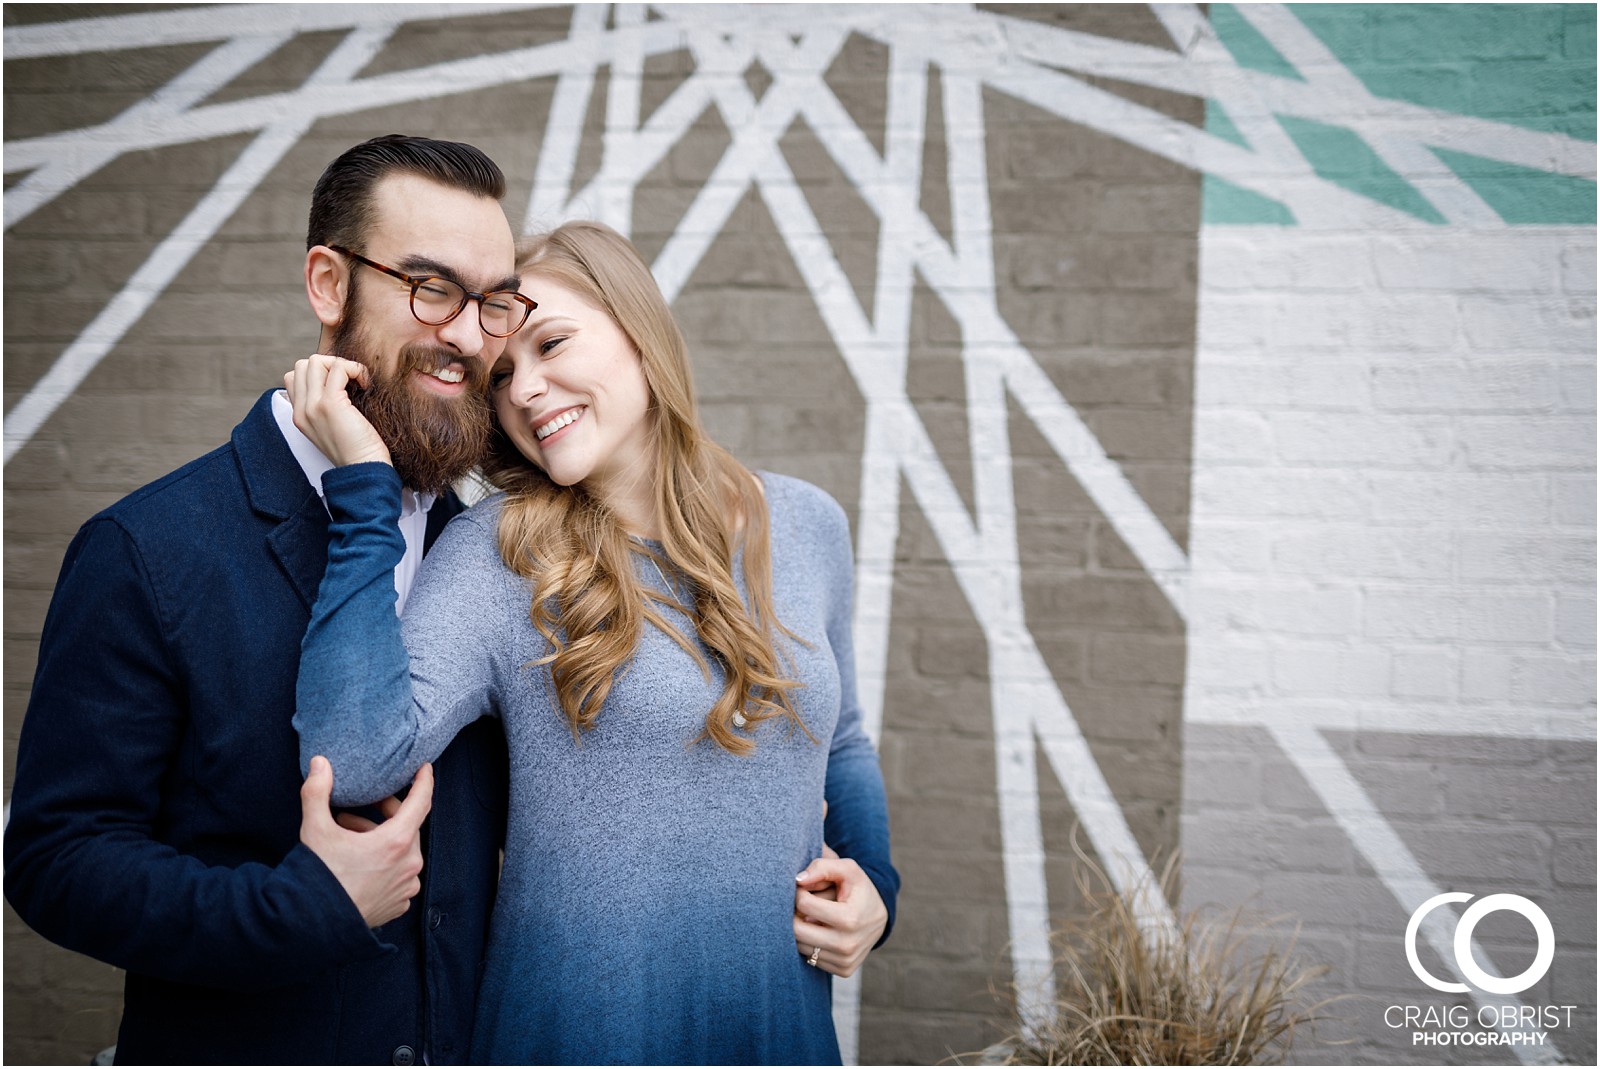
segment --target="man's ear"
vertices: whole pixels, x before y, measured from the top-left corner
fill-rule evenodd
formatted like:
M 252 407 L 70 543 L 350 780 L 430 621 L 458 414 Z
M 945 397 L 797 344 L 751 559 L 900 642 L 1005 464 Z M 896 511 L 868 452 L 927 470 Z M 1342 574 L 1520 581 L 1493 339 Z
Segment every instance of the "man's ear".
M 338 325 L 342 316 L 349 279 L 349 267 L 342 256 L 324 245 L 316 245 L 307 251 L 305 263 L 305 279 L 308 299 L 314 314 L 325 327 L 332 328 Z

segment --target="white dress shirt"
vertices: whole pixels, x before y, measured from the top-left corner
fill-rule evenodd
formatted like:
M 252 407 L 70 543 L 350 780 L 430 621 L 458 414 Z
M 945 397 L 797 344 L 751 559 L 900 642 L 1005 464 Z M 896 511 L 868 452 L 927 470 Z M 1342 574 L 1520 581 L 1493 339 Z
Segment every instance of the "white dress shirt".
M 428 513 L 437 498 L 435 494 L 419 494 L 405 487 L 401 496 L 400 528 L 406 544 L 405 554 L 393 573 L 397 595 L 396 612 L 403 611 L 422 559 Z M 274 393 L 272 402 L 273 414 L 286 442 L 310 483 L 327 508 L 321 480 L 323 473 L 335 466 L 326 456 L 293 422 L 292 404 L 283 389 Z

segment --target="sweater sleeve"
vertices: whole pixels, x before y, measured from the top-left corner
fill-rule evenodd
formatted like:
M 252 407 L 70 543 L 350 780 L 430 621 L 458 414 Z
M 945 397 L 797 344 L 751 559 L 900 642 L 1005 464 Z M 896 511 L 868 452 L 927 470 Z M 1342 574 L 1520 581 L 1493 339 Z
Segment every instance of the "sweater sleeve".
M 482 570 L 464 563 L 466 525 L 460 517 L 445 530 L 426 558 L 408 604 L 408 619 L 426 622 L 404 632 L 397 616 L 393 572 L 405 551 L 399 524 L 401 482 L 392 467 L 378 462 L 330 469 L 322 478 L 331 517 L 329 559 L 302 647 L 294 726 L 299 734 L 302 772 L 316 754 L 326 755 L 334 770 L 333 802 L 339 805 L 368 804 L 405 788 L 422 764 L 436 759 L 460 729 L 493 709 L 492 637 L 471 593 Z
M 858 698 L 852 624 L 854 583 L 853 560 L 847 520 L 837 503 L 828 498 L 828 515 L 821 523 L 828 525 L 830 549 L 826 582 L 830 583 L 827 637 L 838 663 L 841 709 L 830 749 L 824 794 L 828 806 L 824 830 L 825 840 L 841 857 L 855 860 L 873 883 L 888 912 L 888 923 L 876 946 L 887 940 L 893 928 L 900 877 L 891 860 L 888 809 L 878 756 L 864 729 L 862 709 Z
M 27 924 L 55 943 L 121 968 L 175 982 L 236 991 L 257 991 L 301 982 L 324 969 L 392 951 L 374 935 L 328 868 L 301 843 L 276 864 L 215 865 L 179 851 L 160 838 L 164 785 L 182 772 L 181 739 L 191 711 L 141 549 L 119 523 L 103 518 L 87 524 L 69 546 L 42 635 L 39 664 L 19 744 L 4 850 L 6 897 Z

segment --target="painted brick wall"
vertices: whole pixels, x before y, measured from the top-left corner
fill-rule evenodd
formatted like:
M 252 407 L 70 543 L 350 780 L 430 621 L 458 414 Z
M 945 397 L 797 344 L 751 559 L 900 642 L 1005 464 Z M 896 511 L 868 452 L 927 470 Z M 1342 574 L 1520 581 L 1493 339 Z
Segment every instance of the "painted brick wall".
M 1331 968 L 1318 993 L 1348 997 L 1325 1036 L 1351 1040 L 1336 1060 L 1469 1063 L 1594 1058 L 1594 408 L 1594 185 L 1566 175 L 1484 159 L 1471 165 L 1442 148 L 1451 132 L 1425 126 L 1426 108 L 1506 121 L 1501 158 L 1522 158 L 1542 133 L 1594 139 L 1592 9 L 1307 8 L 1251 10 L 1213 7 L 1217 33 L 1245 67 L 1337 92 L 1315 125 L 1283 123 L 1289 167 L 1309 168 L 1334 188 L 1275 199 L 1210 180 L 1201 252 L 1183 838 L 1188 901 L 1230 903 L 1246 899 L 1299 918 L 1300 944 Z M 1404 1007 L 1459 1007 L 1476 1016 L 1494 996 L 1430 991 L 1407 966 L 1402 947 L 1409 913 L 1440 891 L 1522 894 L 1546 911 L 1555 934 L 1555 962 L 1542 980 L 1514 997 L 1525 1007 L 1574 1006 L 1571 1017 L 1534 1048 L 1430 1046 L 1403 1026 Z M 1531 965 L 1537 944 L 1531 924 L 1502 914 L 1478 928 L 1475 955 L 1492 974 L 1515 975 Z M 1421 961 L 1435 976 L 1456 978 L 1448 909 L 1422 929 Z M 1357 192 L 1395 215 L 1361 227 L 1325 198 L 1335 190 Z M 1528 90 L 1533 70 L 1550 75 L 1543 94 Z M 1212 129 L 1236 122 L 1213 101 Z
M 835 998 L 843 1046 L 867 1062 L 932 1062 L 993 1043 L 1006 1031 L 991 984 L 1046 997 L 1046 931 L 1075 907 L 1072 839 L 1123 879 L 1182 849 L 1183 901 L 1298 916 L 1307 956 L 1332 966 L 1318 993 L 1352 997 L 1299 1061 L 1506 1061 L 1507 1048 L 1421 1049 L 1382 1020 L 1388 1004 L 1442 1002 L 1406 969 L 1405 918 L 1432 891 L 1524 894 L 1548 911 L 1557 940 L 1554 966 L 1519 1002 L 1577 1004 L 1574 1023 L 1526 1057 L 1594 1058 L 1594 8 L 1052 5 L 742 8 L 421 4 L 169 10 L 162 5 L 9 5 L 5 11 L 5 783 L 8 790 L 43 617 L 67 539 L 94 510 L 211 447 L 316 339 L 299 280 L 308 190 L 327 161 L 354 141 L 395 128 L 474 141 L 503 164 L 514 228 L 594 214 L 630 233 L 652 264 L 688 336 L 707 425 L 746 462 L 818 482 L 849 512 L 858 555 L 856 632 L 863 703 L 882 758 L 904 891 L 897 934 Z M 5 1060 L 81 1064 L 114 1040 L 122 983 L 116 970 L 46 945 L 5 911 Z M 1498 913 L 1478 928 L 1481 957 L 1504 976 L 1532 959 L 1531 931 Z M 1446 910 L 1424 932 L 1422 961 L 1453 980 Z
M 1533 230 L 1487 242 L 1481 235 L 1416 235 L 1402 249 L 1391 235 L 1217 232 L 1203 238 L 1202 279 L 1218 281 L 1204 296 L 1197 375 L 1196 478 L 1183 834 L 1189 895 L 1228 902 L 1253 894 L 1267 911 L 1292 910 L 1305 924 L 1301 941 L 1335 968 L 1323 987 L 1380 1001 L 1351 1007 L 1361 1060 L 1438 1060 L 1437 1049 L 1414 1050 L 1409 1033 L 1371 1027 L 1384 1007 L 1430 995 L 1405 967 L 1400 936 L 1425 880 L 1444 890 L 1527 895 L 1551 915 L 1562 964 L 1522 999 L 1583 1007 L 1563 1052 L 1584 1061 L 1593 1045 L 1594 879 L 1593 648 L 1593 385 L 1562 389 L 1561 381 L 1592 382 L 1593 288 L 1570 294 L 1557 282 L 1563 257 L 1594 261 L 1593 233 Z M 1504 974 L 1519 972 L 1533 956 L 1527 927 L 1483 948 Z M 1509 279 L 1479 265 L 1486 244 L 1523 268 Z M 1403 337 L 1379 344 L 1365 338 L 1377 324 L 1404 319 Z M 1325 277 L 1301 283 L 1301 266 L 1314 259 Z

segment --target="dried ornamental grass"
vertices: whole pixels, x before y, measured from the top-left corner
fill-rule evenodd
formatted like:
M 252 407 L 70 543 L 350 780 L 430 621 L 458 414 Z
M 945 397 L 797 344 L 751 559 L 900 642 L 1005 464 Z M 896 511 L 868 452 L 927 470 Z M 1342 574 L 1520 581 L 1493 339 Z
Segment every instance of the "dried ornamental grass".
M 1015 1020 L 1016 1033 L 985 1052 L 988 1065 L 1219 1065 L 1282 1064 L 1297 1028 L 1321 1021 L 1324 1002 L 1307 1004 L 1304 991 L 1327 967 L 1304 967 L 1292 958 L 1294 935 L 1282 946 L 1253 938 L 1269 934 L 1264 926 L 1246 926 L 1241 906 L 1221 924 L 1208 924 L 1194 910 L 1177 919 L 1177 928 L 1140 921 L 1134 903 L 1158 887 L 1165 901 L 1175 901 L 1177 858 L 1171 859 L 1158 883 L 1148 876 L 1137 886 L 1117 894 L 1104 873 L 1079 851 L 1083 864 L 1076 877 L 1084 899 L 1084 915 L 1052 933 L 1057 991 L 1050 1018 L 1031 1030 Z M 1089 887 L 1091 871 L 1102 889 Z

